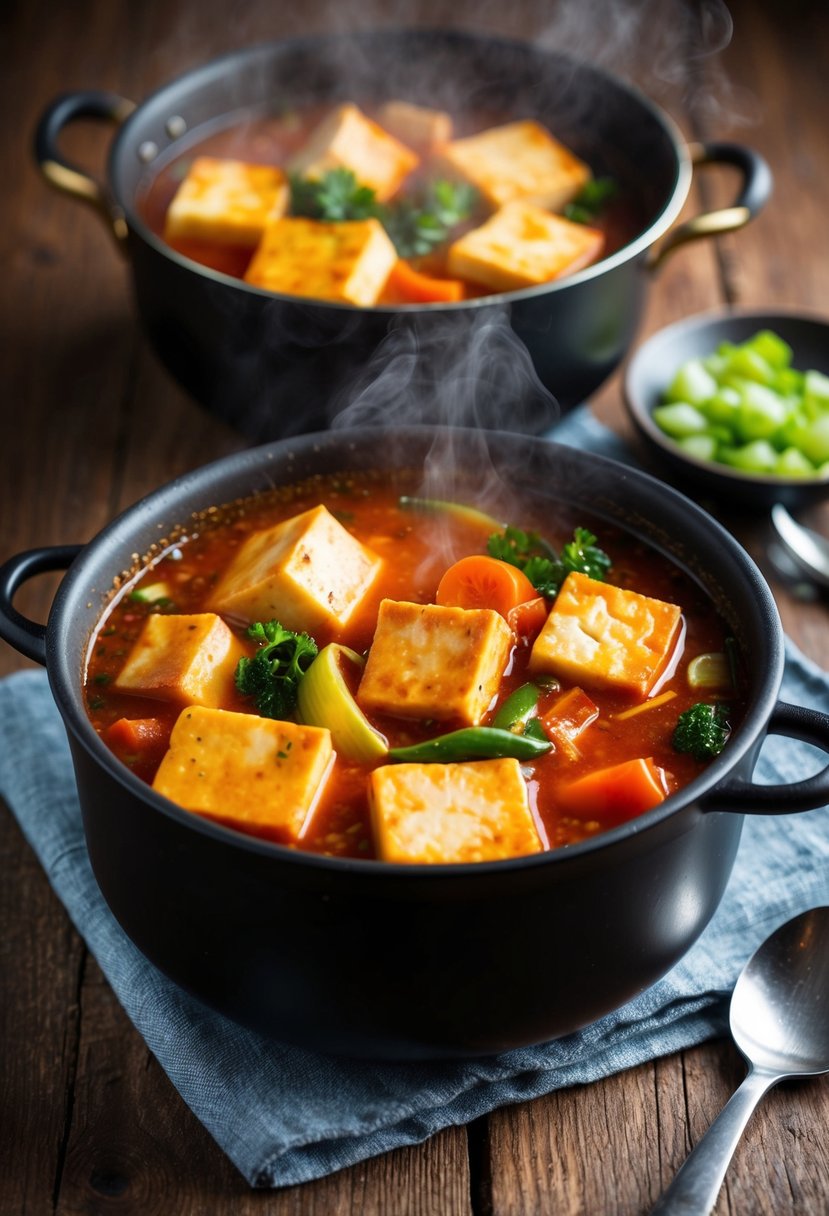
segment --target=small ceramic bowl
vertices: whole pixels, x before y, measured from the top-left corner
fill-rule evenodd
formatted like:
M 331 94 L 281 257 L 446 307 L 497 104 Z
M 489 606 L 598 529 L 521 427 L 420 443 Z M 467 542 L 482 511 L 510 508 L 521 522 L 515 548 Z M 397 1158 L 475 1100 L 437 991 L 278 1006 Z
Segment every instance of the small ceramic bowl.
M 707 497 L 728 501 L 733 506 L 766 507 L 780 501 L 788 507 L 802 507 L 829 498 L 829 476 L 806 479 L 749 473 L 690 456 L 656 425 L 652 415 L 679 367 L 688 360 L 713 353 L 722 342 L 742 343 L 764 328 L 774 331 L 793 349 L 792 365 L 801 370 L 814 369 L 829 375 L 829 319 L 794 313 L 763 311 L 722 310 L 692 316 L 657 332 L 637 349 L 626 367 L 623 389 L 626 407 L 642 441 L 657 465 L 656 471 L 694 498 Z

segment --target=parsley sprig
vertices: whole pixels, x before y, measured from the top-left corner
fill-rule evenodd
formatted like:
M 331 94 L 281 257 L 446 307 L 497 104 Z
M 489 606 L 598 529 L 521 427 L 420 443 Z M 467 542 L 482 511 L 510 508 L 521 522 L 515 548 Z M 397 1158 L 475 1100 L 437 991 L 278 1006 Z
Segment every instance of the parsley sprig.
M 564 216 L 571 221 L 589 225 L 595 223 L 607 203 L 616 196 L 618 189 L 615 179 L 608 177 L 601 177 L 588 180 L 576 198 L 566 205 L 563 210 Z
M 491 534 L 486 545 L 489 555 L 513 565 L 522 570 L 539 593 L 546 598 L 555 598 L 568 574 L 572 572 L 579 572 L 602 582 L 610 568 L 611 561 L 607 554 L 597 546 L 597 539 L 588 529 L 577 527 L 572 540 L 564 545 L 559 556 L 545 539 L 535 532 L 526 532 L 508 525 L 502 533 Z
M 252 658 L 244 657 L 239 660 L 235 675 L 236 688 L 244 695 L 254 697 L 259 716 L 283 720 L 292 713 L 296 705 L 299 683 L 318 652 L 316 642 L 306 633 L 296 633 L 284 628 L 276 619 L 266 623 L 256 622 L 247 629 L 247 636 L 260 643 L 260 648 Z
M 470 216 L 477 202 L 477 192 L 468 184 L 439 180 L 424 187 L 416 197 L 385 205 L 379 203 L 374 190 L 358 183 L 353 171 L 343 168 L 336 168 L 325 172 L 319 179 L 305 178 L 295 175 L 290 178 L 291 196 L 290 213 L 294 215 L 332 222 L 377 218 L 387 231 L 400 257 L 423 256 L 448 240 L 454 228 Z

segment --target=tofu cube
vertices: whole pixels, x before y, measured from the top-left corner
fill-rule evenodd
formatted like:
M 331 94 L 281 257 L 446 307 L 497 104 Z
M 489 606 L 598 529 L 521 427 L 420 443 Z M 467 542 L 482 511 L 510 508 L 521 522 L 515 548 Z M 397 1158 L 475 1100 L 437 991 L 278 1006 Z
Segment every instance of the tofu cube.
M 682 615 L 678 606 L 592 579 L 582 573 L 571 573 L 566 578 L 545 624 L 533 645 L 529 666 L 531 672 L 552 674 L 575 684 L 612 689 L 641 697 L 648 694 L 668 663 L 680 632 Z
M 259 241 L 269 221 L 285 213 L 288 207 L 290 191 L 286 175 L 277 167 L 209 157 L 196 157 L 169 205 L 165 221 L 165 238 L 169 240 L 194 240 L 253 249 Z
M 212 612 L 188 615 L 153 614 L 148 617 L 124 667 L 114 683 L 116 690 L 181 704 L 219 705 L 232 691 L 237 661 L 245 654 L 244 647 L 221 618 Z
M 382 559 L 355 539 L 322 504 L 267 529 L 254 533 L 244 542 L 213 593 L 213 607 L 222 614 L 245 623 L 275 619 L 288 629 L 329 637 L 338 636 L 366 600 L 383 565 Z
M 346 103 L 339 106 L 323 119 L 311 134 L 307 143 L 288 163 L 289 171 L 316 180 L 332 169 L 344 168 L 352 171 L 358 183 L 374 190 L 379 201 L 385 201 L 397 191 L 405 178 L 419 163 L 418 156 L 377 123 L 370 119 L 353 103 Z
M 443 154 L 449 165 L 477 188 L 493 209 L 513 200 L 523 200 L 551 210 L 559 210 L 576 197 L 592 175 L 589 167 L 552 136 L 546 128 L 532 120 L 523 120 L 488 129 L 480 133 L 451 142 Z
M 456 720 L 468 725 L 480 724 L 498 690 L 499 684 L 511 652 L 512 633 L 505 619 L 491 609 L 465 609 L 384 599 L 381 604 L 375 634 L 356 697 L 363 709 L 406 718 Z
M 244 280 L 251 285 L 282 294 L 328 300 L 364 307 L 375 305 L 397 259 L 397 253 L 391 240 L 377 219 L 328 223 L 299 217 L 284 217 L 276 220 L 267 227 L 244 274 Z
M 404 144 L 422 154 L 430 154 L 445 147 L 453 136 L 453 122 L 449 113 L 417 105 L 401 100 L 391 100 L 383 105 L 378 112 L 378 119 L 383 128 Z
M 329 730 L 262 718 L 249 714 L 195 706 L 183 709 L 172 731 L 169 747 L 153 780 L 154 789 L 186 809 L 213 818 L 230 826 L 288 844 L 301 842 L 334 762 L 334 754 Z
M 491 861 L 539 852 L 544 848 L 530 809 L 527 789 L 517 759 L 498 759 L 451 764 L 406 764 L 382 766 L 371 773 L 369 784 L 370 811 L 378 856 L 385 861 L 400 863 L 447 863 Z
M 535 205 L 517 201 L 505 205 L 480 226 L 464 234 L 449 247 L 447 261 L 449 275 L 478 283 L 495 291 L 508 291 L 549 282 L 591 263 L 600 254 L 605 238 L 600 231 L 553 214 Z

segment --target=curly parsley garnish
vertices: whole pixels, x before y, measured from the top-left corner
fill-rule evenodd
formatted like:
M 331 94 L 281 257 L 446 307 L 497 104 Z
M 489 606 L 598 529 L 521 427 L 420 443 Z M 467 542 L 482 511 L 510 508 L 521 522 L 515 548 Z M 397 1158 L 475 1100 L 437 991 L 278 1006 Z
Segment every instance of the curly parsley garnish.
M 487 552 L 493 557 L 515 566 L 524 572 L 539 594 L 547 598 L 555 598 L 564 580 L 570 572 L 579 572 L 602 582 L 611 566 L 611 559 L 596 544 L 597 539 L 589 530 L 579 527 L 575 528 L 573 540 L 564 545 L 560 555 L 539 534 L 508 526 L 502 532 L 491 535 L 487 543 Z
M 299 683 L 318 652 L 316 642 L 306 633 L 295 633 L 283 627 L 278 621 L 273 620 L 266 623 L 256 622 L 248 628 L 247 635 L 260 643 L 260 648 L 252 658 L 242 657 L 236 667 L 235 680 L 237 689 L 243 694 L 254 698 L 258 712 L 263 717 L 283 719 L 289 716 L 295 708 Z
M 353 172 L 343 167 L 326 171 L 319 179 L 293 175 L 290 179 L 291 197 L 290 214 L 330 222 L 377 218 L 387 231 L 400 257 L 423 256 L 448 240 L 454 228 L 470 216 L 477 202 L 477 192 L 469 184 L 438 180 L 424 187 L 418 196 L 387 205 L 379 203 L 372 188 L 359 184 Z

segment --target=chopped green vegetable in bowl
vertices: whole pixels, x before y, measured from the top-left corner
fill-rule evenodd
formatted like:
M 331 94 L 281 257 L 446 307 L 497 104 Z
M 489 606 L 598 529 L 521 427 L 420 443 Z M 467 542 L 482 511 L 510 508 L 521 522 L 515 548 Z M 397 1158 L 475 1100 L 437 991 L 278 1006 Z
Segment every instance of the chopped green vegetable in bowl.
M 640 433 L 681 477 L 715 496 L 725 495 L 751 505 L 781 501 L 794 506 L 829 496 L 829 320 L 785 314 L 727 312 L 691 317 L 655 334 L 636 352 L 627 369 L 625 384 L 626 404 Z

